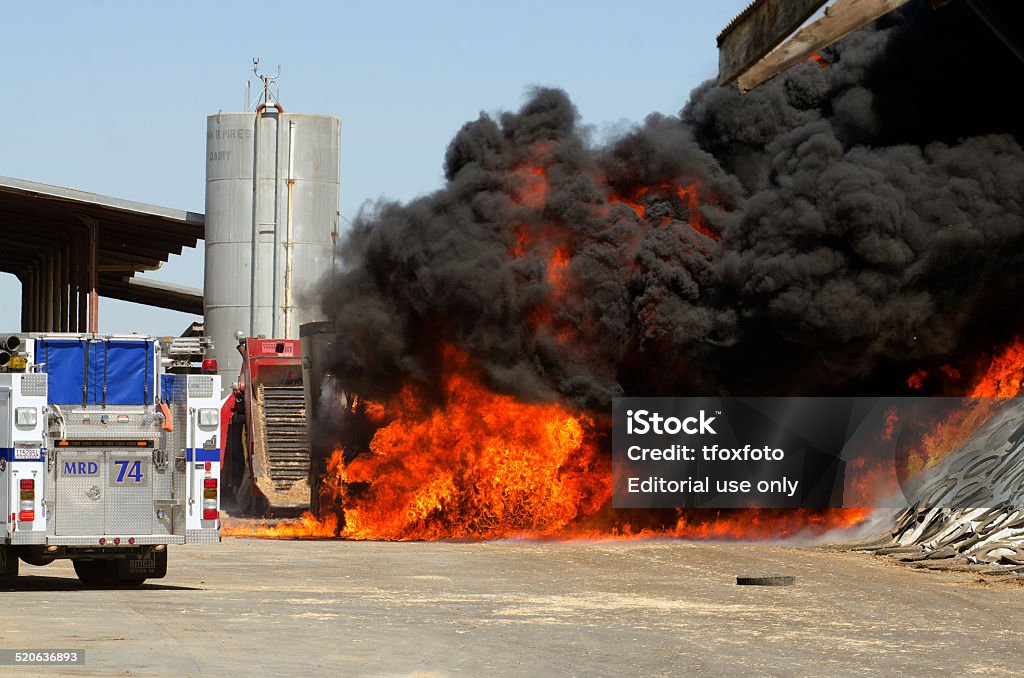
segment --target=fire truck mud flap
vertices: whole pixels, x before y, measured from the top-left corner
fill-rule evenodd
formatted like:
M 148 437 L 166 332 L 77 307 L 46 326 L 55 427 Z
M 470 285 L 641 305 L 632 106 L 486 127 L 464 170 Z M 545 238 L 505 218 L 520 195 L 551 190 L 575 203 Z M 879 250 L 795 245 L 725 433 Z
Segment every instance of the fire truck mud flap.
M 166 577 L 167 565 L 167 549 L 160 551 L 149 550 L 149 552 L 128 558 L 124 558 L 116 560 L 118 579 L 122 581 L 140 580 Z
M 142 584 L 145 580 L 165 577 L 167 568 L 167 549 L 160 551 L 150 550 L 145 552 L 111 559 L 77 559 L 72 561 L 76 573 L 84 585 L 93 587 L 132 586 Z

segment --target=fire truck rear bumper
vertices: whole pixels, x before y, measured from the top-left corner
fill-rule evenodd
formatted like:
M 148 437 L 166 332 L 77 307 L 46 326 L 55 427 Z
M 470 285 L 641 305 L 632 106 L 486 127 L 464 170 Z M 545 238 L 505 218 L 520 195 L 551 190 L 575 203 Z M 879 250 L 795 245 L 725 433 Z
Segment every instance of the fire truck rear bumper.
M 104 545 L 113 547 L 115 537 L 120 538 L 120 546 L 167 544 L 183 544 L 187 540 L 181 535 L 95 535 L 48 536 L 44 542 L 37 542 L 52 545 L 75 546 L 95 546 L 100 544 L 100 539 L 104 539 Z M 134 539 L 134 545 L 128 542 L 129 537 Z
M 10 536 L 10 545 L 38 545 L 47 543 L 45 532 L 40 531 L 36 532 L 32 531 L 14 531 Z
M 186 543 L 219 543 L 221 539 L 219 530 L 213 529 L 195 529 L 193 530 L 186 530 Z

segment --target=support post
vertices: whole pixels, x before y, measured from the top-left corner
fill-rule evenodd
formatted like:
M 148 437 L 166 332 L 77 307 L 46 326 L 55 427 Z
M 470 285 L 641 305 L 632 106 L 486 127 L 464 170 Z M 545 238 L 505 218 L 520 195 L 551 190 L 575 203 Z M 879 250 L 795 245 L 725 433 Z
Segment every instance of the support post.
M 60 272 L 61 266 L 58 249 L 54 249 L 49 257 L 49 279 L 50 295 L 49 316 L 48 321 L 49 331 L 56 331 L 59 329 L 60 287 Z
M 21 284 L 21 314 L 20 327 L 22 332 L 29 332 L 29 320 L 28 311 L 30 304 L 29 298 L 30 292 L 30 281 L 27 275 L 20 272 L 17 276 Z
M 87 332 L 89 293 L 89 238 L 88 227 L 82 233 L 79 245 L 78 278 L 78 311 L 77 332 Z
M 71 282 L 71 267 L 70 263 L 71 251 L 70 242 L 66 239 L 60 247 L 62 267 L 61 268 L 61 286 L 60 331 L 66 332 L 70 330 Z
M 82 217 L 82 221 L 86 224 L 88 231 L 88 253 L 87 266 L 89 311 L 88 316 L 88 332 L 96 334 L 99 330 L 99 316 L 98 281 L 99 264 L 98 259 L 98 249 L 99 225 L 97 221 L 90 217 Z
M 29 331 L 40 331 L 39 320 L 39 271 L 41 262 L 38 258 L 30 274 L 31 278 L 31 282 L 30 286 L 31 292 Z

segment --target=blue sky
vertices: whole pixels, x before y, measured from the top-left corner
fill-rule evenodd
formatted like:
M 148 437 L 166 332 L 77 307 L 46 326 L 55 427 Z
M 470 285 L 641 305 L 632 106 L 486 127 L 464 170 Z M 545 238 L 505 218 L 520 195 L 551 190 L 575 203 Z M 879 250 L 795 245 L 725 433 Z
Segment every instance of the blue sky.
M 206 115 L 241 109 L 252 57 L 259 57 L 264 71 L 281 64 L 281 100 L 287 111 L 341 116 L 341 212 L 351 220 L 365 201 L 383 197 L 406 200 L 441 186 L 444 149 L 460 126 L 480 113 L 518 108 L 529 86 L 546 85 L 565 88 L 599 138 L 636 123 L 652 112 L 675 113 L 696 85 L 717 73 L 716 34 L 749 0 L 692 1 L 570 2 L 527 0 L 499 3 L 436 0 L 432 2 L 134 2 L 107 0 L 4 3 L 2 143 L 0 174 L 203 213 Z M 178 334 L 193 318 L 188 315 L 102 299 L 101 330 Z M 202 287 L 202 247 L 175 258 L 148 277 Z M 20 285 L 12 275 L 0 274 L 0 315 L 6 319 L 1 330 L 19 327 Z

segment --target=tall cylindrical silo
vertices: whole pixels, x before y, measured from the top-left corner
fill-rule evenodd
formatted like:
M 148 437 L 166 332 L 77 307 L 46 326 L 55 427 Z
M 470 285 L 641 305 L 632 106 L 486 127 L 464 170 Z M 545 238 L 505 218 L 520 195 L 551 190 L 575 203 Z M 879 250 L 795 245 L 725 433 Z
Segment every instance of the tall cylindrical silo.
M 236 349 L 236 331 L 244 336 L 291 339 L 299 336 L 299 325 L 320 319 L 319 308 L 306 292 L 333 266 L 335 241 L 338 228 L 340 121 L 338 117 L 287 113 L 268 108 L 259 113 L 220 113 L 207 117 L 206 250 L 204 297 L 206 333 L 214 339 L 216 360 L 226 389 L 236 380 L 242 360 Z

